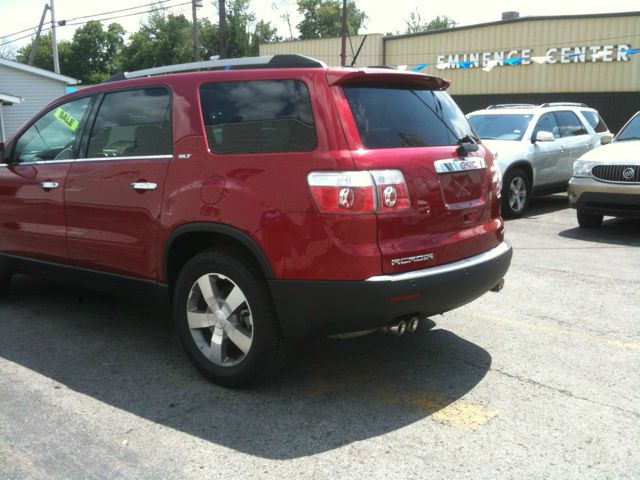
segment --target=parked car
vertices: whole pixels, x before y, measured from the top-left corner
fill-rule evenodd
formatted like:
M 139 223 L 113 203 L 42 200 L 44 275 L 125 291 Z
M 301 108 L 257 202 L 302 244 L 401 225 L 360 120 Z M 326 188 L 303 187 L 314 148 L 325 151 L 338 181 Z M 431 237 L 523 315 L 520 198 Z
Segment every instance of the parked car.
M 416 329 L 419 319 L 456 308 L 501 285 L 512 256 L 499 212 L 499 178 L 487 149 L 473 142 L 471 126 L 446 91 L 449 82 L 429 75 L 383 69 L 330 68 L 308 57 L 289 55 L 204 62 L 137 71 L 61 98 L 42 111 L 3 147 L 0 175 L 0 276 L 6 282 L 14 272 L 48 275 L 89 286 L 171 303 L 178 334 L 192 362 L 203 375 L 223 385 L 240 385 L 266 377 L 285 361 L 291 340 L 311 335 L 327 335 L 380 329 L 398 334 Z
M 611 141 L 612 135 L 596 110 L 589 108 L 585 104 L 563 103 L 547 103 L 542 105 L 514 104 L 496 105 L 470 113 L 467 117 L 485 145 L 493 152 L 495 165 L 499 168 L 503 176 L 502 205 L 502 215 L 507 218 L 518 218 L 523 215 L 533 197 L 565 191 L 571 175 L 573 162 L 587 151 Z
M 573 166 L 573 175 L 569 183 L 569 205 L 577 210 L 577 219 L 580 226 L 586 228 L 593 228 L 601 226 L 604 215 L 620 217 L 640 218 L 640 112 L 637 112 L 619 132 L 612 143 L 582 156 Z

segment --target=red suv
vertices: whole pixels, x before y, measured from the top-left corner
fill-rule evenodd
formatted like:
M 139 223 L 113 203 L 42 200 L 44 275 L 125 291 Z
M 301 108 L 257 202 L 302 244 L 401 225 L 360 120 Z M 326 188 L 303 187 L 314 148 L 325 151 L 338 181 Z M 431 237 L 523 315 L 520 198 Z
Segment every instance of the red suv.
M 417 319 L 454 309 L 501 285 L 511 259 L 511 247 L 503 239 L 503 222 L 500 216 L 500 180 L 488 151 L 480 144 L 464 116 L 446 91 L 449 82 L 429 75 L 378 68 L 330 68 L 308 57 L 290 55 L 198 63 L 144 70 L 59 98 L 35 117 L 5 145 L 0 144 L 0 280 L 7 282 L 14 272 L 47 275 L 91 287 L 166 301 L 172 307 L 177 330 L 191 360 L 205 376 L 223 385 L 241 385 L 268 375 L 283 362 L 291 340 L 302 337 L 381 329 L 402 333 L 408 324 L 414 331 Z

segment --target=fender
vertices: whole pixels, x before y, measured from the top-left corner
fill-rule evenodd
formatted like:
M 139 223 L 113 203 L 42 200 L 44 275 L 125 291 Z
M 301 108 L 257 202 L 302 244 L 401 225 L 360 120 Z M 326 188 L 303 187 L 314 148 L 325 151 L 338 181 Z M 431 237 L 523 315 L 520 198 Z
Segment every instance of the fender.
M 165 281 L 169 278 L 168 265 L 168 256 L 173 242 L 183 235 L 196 232 L 205 233 L 213 233 L 228 237 L 238 241 L 250 251 L 257 259 L 267 279 L 275 279 L 274 275 L 269 262 L 265 254 L 255 241 L 245 232 L 229 225 L 210 222 L 195 222 L 182 225 L 173 230 L 166 240 L 164 245 L 162 270 Z

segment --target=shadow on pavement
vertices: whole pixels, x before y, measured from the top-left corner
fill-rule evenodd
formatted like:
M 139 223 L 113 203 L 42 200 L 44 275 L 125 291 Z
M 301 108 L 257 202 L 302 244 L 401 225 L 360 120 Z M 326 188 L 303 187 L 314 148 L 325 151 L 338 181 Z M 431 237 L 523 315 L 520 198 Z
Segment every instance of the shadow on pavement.
M 522 218 L 535 218 L 538 216 L 569 208 L 567 194 L 561 194 L 547 195 L 532 199 L 528 209 L 524 214 Z
M 588 229 L 578 227 L 576 219 L 576 227 L 562 231 L 558 234 L 562 237 L 593 242 L 626 246 L 640 246 L 640 220 L 634 219 L 612 218 L 605 217 L 605 220 L 600 228 Z
M 0 300 L 3 313 L 0 323 L 0 356 L 61 383 L 73 390 L 120 409 L 157 423 L 244 453 L 272 459 L 292 459 L 315 454 L 396 430 L 433 414 L 435 420 L 459 426 L 473 427 L 473 408 L 481 409 L 461 400 L 465 413 L 460 418 L 442 413 L 456 409 L 451 405 L 480 383 L 490 367 L 492 359 L 488 352 L 446 330 L 421 328 L 415 334 L 399 338 L 380 334 L 348 340 L 319 339 L 305 344 L 289 369 L 269 384 L 246 390 L 228 390 L 209 383 L 195 373 L 175 336 L 166 311 L 154 306 L 25 277 L 15 277 L 9 296 Z M 457 425 L 458 420 L 472 424 Z

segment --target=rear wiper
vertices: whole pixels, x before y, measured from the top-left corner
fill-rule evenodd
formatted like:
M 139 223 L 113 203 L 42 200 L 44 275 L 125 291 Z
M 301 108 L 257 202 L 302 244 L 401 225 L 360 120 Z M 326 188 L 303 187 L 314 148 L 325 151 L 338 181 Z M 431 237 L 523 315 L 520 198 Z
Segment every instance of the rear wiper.
M 479 146 L 472 137 L 471 138 L 468 134 L 457 140 L 457 144 L 460 146 L 456 150 L 459 156 L 464 156 L 472 152 L 478 151 Z

